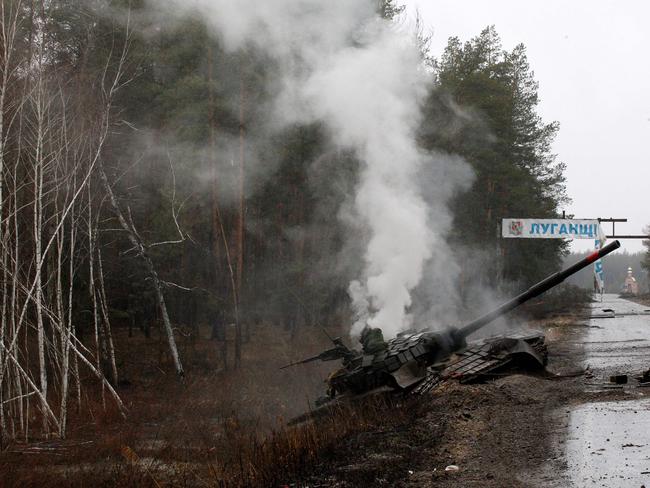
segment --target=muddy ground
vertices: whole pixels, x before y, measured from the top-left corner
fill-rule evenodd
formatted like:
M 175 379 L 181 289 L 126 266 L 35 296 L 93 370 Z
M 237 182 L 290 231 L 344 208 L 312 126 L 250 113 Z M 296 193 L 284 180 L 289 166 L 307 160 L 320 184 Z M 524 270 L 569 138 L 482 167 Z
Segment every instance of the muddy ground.
M 493 487 L 566 486 L 564 444 L 569 410 L 585 402 L 615 400 L 623 394 L 619 391 L 586 392 L 585 387 L 590 375 L 577 375 L 582 356 L 582 347 L 579 340 L 587 327 L 585 317 L 575 316 L 531 325 L 546 332 L 549 349 L 549 370 L 557 374 L 556 378 L 518 374 L 504 377 L 479 385 L 446 384 L 421 399 L 418 405 L 410 406 L 418 411 L 398 429 L 376 428 L 347 439 L 339 445 L 330 458 L 320 463 L 311 475 L 301 479 L 296 485 L 315 487 L 391 486 L 404 487 Z M 457 466 L 458 470 L 448 471 L 450 465 Z
M 634 302 L 640 303 L 641 304 L 650 306 L 650 293 L 645 293 L 647 294 L 643 294 L 636 297 L 629 297 L 628 299 Z
M 181 384 L 159 374 L 160 362 L 156 355 L 144 354 L 146 342 L 132 350 L 133 363 L 123 367 L 131 381 L 121 391 L 131 411 L 126 421 L 96 404 L 92 405 L 93 415 L 77 419 L 69 439 L 11 444 L 0 455 L 1 486 L 173 486 L 348 487 L 379 486 L 416 487 L 487 487 L 566 486 L 564 444 L 570 410 L 584 403 L 619 399 L 621 390 L 586 392 L 585 384 L 594 380 L 584 375 L 575 375 L 581 366 L 584 338 L 588 325 L 586 314 L 544 320 L 528 325 L 546 334 L 549 353 L 549 369 L 559 377 L 510 375 L 479 385 L 444 384 L 421 398 L 391 400 L 391 406 L 373 406 L 371 414 L 341 410 L 331 417 L 299 428 L 286 428 L 286 419 L 303 410 L 321 387 L 330 365 L 305 366 L 293 371 L 277 369 L 305 351 L 318 351 L 327 346 L 327 341 L 312 333 L 292 340 L 272 330 L 254 335 L 260 346 L 251 343 L 245 350 L 247 368 L 236 373 L 197 374 L 218 360 L 200 349 L 215 347 L 206 340 L 187 345 L 186 356 L 194 358 L 193 376 Z M 446 471 L 450 464 L 458 467 L 458 471 Z

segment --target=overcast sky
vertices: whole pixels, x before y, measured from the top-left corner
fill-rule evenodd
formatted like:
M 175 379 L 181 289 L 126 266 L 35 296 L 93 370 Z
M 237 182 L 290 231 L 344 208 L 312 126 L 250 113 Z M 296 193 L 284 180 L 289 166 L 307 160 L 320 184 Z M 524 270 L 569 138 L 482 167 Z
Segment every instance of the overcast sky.
M 612 217 L 628 218 L 628 224 L 616 224 L 616 234 L 641 234 L 644 226 L 650 224 L 650 25 L 650 1 L 558 0 L 523 1 L 512 0 L 402 0 L 411 18 L 418 8 L 425 25 L 433 32 L 432 53 L 439 56 L 451 35 L 465 41 L 479 34 L 484 27 L 494 23 L 507 51 L 520 42 L 526 46 L 530 64 L 540 85 L 540 113 L 545 121 L 560 121 L 560 129 L 554 148 L 560 160 L 565 162 L 568 192 L 573 201 L 566 211 L 580 218 Z M 643 249 L 640 241 L 623 240 L 623 248 L 631 252 Z M 594 244 L 589 241 L 578 241 L 574 248 L 583 249 Z M 611 224 L 607 224 L 606 233 L 611 234 Z

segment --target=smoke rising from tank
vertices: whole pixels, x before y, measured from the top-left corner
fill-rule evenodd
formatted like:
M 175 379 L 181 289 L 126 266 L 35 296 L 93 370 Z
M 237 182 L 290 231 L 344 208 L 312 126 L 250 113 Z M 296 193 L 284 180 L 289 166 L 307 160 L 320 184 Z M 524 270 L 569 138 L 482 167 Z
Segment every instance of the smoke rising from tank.
M 351 334 L 356 336 L 366 324 L 382 328 L 388 338 L 409 326 L 413 290 L 421 283 L 424 268 L 438 270 L 453 268 L 452 254 L 443 243 L 452 221 L 446 205 L 456 187 L 472 178 L 464 162 L 422 152 L 416 141 L 421 106 L 431 83 L 430 74 L 424 69 L 420 52 L 412 32 L 379 17 L 374 0 L 351 1 L 347 0 L 237 0 L 151 0 L 154 7 L 167 6 L 175 15 L 200 15 L 228 50 L 251 48 L 261 50 L 278 65 L 281 74 L 271 119 L 280 124 L 320 121 L 325 124 L 335 144 L 344 149 L 353 151 L 360 162 L 360 174 L 352 208 L 341 212 L 341 218 L 355 227 L 350 239 L 366 238 L 363 274 L 350 283 L 349 291 L 356 318 Z M 429 174 L 445 176 L 427 186 L 425 200 L 419 180 L 425 168 Z

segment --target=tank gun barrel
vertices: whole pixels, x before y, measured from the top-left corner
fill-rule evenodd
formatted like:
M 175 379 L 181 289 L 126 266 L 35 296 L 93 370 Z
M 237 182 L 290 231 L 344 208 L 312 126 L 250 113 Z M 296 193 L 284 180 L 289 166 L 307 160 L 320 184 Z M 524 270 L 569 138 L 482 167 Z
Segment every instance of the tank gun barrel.
M 465 338 L 477 331 L 500 316 L 521 305 L 527 301 L 562 283 L 568 277 L 576 273 L 590 264 L 612 252 L 620 247 L 620 242 L 615 240 L 569 267 L 554 274 L 544 279 L 516 297 L 504 303 L 497 308 L 476 319 L 458 330 L 457 333 L 460 337 Z
M 280 369 L 284 369 L 293 366 L 307 363 L 315 361 L 328 361 L 342 359 L 344 362 L 353 359 L 357 354 L 354 350 L 350 350 L 342 341 L 340 338 L 331 339 L 336 346 L 323 352 L 315 356 L 297 361 L 295 361 L 281 367 Z

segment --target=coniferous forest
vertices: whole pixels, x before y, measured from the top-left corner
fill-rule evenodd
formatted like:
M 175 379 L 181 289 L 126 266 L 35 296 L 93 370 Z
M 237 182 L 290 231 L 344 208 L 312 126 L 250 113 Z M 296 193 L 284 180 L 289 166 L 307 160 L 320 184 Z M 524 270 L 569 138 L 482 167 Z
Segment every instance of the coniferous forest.
M 227 375 L 259 367 L 252 352 L 256 338 L 283 337 L 282 363 L 295 358 L 286 351 L 302 348 L 301 337 L 322 335 L 320 326 L 346 337 L 355 318 L 349 285 L 364 274 L 370 230 L 349 217 L 368 169 L 360 152 L 324 118 L 309 116 L 279 120 L 276 108 L 286 65 L 253 42 L 236 44 L 216 34 L 209 18 L 198 15 L 171 15 L 153 0 L 3 0 L 0 12 L 0 287 L 0 427 L 2 442 L 70 436 L 85 419 L 108 409 L 117 423 L 137 409 L 130 399 L 141 381 L 130 361 L 148 355 L 156 367 L 146 371 L 148 381 L 174 381 L 184 385 L 211 370 L 214 393 L 222 399 L 240 386 Z M 424 162 L 417 167 L 418 194 L 427 205 L 430 221 L 443 225 L 444 235 L 436 232 L 406 310 L 417 321 L 471 317 L 483 304 L 479 290 L 490 290 L 491 298 L 506 296 L 558 269 L 568 248 L 561 240 L 499 240 L 498 223 L 505 217 L 557 218 L 567 202 L 562 165 L 551 149 L 559 124 L 542 120 L 537 112 L 538 88 L 524 45 L 502 46 L 496 26 L 488 26 L 469 40 L 450 38 L 443 53 L 430 52 L 427 30 L 420 25 L 410 39 L 418 48 L 418 118 L 409 120 L 419 153 L 445 165 Z M 390 29 L 405 29 L 401 6 L 390 0 L 373 1 L 374 16 Z M 377 123 L 369 140 L 389 138 L 400 125 Z M 370 33 L 361 30 L 346 41 L 350 50 L 364 44 Z M 399 78 L 396 91 L 410 97 L 410 80 Z M 382 120 L 385 100 L 377 99 L 373 123 Z M 398 168 L 403 162 L 397 154 L 389 163 Z M 446 268 L 448 255 L 458 264 Z M 444 249 L 445 263 L 435 259 Z M 327 53 L 309 52 L 314 59 Z

